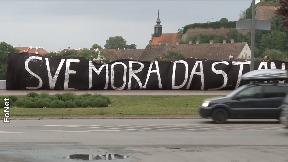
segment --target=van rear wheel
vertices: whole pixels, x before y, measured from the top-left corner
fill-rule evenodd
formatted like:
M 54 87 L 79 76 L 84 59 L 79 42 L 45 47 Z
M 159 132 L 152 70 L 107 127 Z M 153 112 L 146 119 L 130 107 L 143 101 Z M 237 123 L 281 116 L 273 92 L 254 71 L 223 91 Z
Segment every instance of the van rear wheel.
M 226 122 L 228 118 L 228 112 L 224 109 L 220 108 L 222 109 L 217 109 L 212 112 L 212 116 L 211 116 L 214 122 L 218 124 L 222 124 Z

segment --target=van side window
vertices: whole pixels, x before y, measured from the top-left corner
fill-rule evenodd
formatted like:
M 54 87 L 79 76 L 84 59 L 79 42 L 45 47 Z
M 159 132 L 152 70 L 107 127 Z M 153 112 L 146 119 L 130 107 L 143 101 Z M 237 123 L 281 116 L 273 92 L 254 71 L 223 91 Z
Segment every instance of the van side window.
M 264 86 L 263 89 L 263 98 L 268 98 L 281 97 L 285 97 L 286 95 L 287 88 L 285 87 L 280 86 L 276 86 L 270 85 L 272 86 Z
M 288 103 L 288 92 L 284 100 L 285 103 Z
M 260 98 L 261 96 L 261 86 L 252 86 L 254 87 L 250 87 L 246 89 L 245 89 L 237 94 L 237 97 L 240 98 Z

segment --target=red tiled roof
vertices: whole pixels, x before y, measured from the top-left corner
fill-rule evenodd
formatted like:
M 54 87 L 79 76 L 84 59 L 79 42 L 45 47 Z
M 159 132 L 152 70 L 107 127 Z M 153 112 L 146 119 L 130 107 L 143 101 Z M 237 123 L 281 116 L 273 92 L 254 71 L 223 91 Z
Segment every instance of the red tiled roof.
M 176 33 L 164 33 L 159 37 L 155 37 L 153 36 L 151 41 L 150 44 L 151 45 L 156 45 L 169 43 L 170 44 L 176 44 L 177 40 L 177 38 L 178 34 Z
M 244 47 L 247 43 L 243 42 L 241 43 L 215 43 L 211 44 L 207 43 L 196 44 L 188 45 L 190 44 L 169 45 L 168 46 L 164 45 L 158 45 L 156 46 L 148 45 L 143 53 L 140 57 L 139 60 L 144 61 L 152 61 L 161 56 L 169 51 L 174 51 L 182 54 L 185 58 L 189 58 L 191 57 L 199 59 L 220 60 L 226 60 L 228 59 L 230 55 L 237 59 Z
M 26 47 L 14 47 L 20 51 L 20 53 L 27 53 L 32 54 L 45 55 L 49 53 L 45 50 L 45 49 L 41 47 L 41 48 Z
M 100 49 L 101 54 L 107 55 L 111 60 L 128 59 L 138 60 L 141 55 L 144 51 L 144 49 L 124 49 L 126 50 L 122 49 Z

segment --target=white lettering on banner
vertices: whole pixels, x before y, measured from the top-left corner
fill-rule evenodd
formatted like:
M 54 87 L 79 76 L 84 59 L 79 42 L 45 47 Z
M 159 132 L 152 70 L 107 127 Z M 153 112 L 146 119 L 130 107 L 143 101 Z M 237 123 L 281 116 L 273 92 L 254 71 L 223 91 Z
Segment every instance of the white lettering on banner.
M 258 68 L 258 70 L 263 69 L 262 67 L 264 67 L 264 69 L 268 69 L 268 62 L 261 62 Z
M 121 62 L 116 62 L 112 64 L 111 67 L 111 87 L 116 90 L 123 90 L 125 88 L 126 84 L 127 67 L 124 63 Z M 117 65 L 122 65 L 124 67 L 123 76 L 123 85 L 120 87 L 116 87 L 114 86 L 115 80 L 114 81 L 115 77 L 115 71 L 114 66 L 115 66 Z
M 191 85 L 193 78 L 194 75 L 198 75 L 201 76 L 201 90 L 204 90 L 204 75 L 203 66 L 203 62 L 201 61 L 196 61 L 196 62 L 190 74 L 189 81 L 186 89 L 189 89 Z M 198 72 L 196 72 L 196 70 L 199 65 L 200 67 L 200 71 Z
M 243 75 L 244 65 L 250 65 L 250 62 L 237 62 L 233 61 L 232 64 L 233 65 L 240 65 L 239 68 L 238 76 L 235 88 L 239 87 L 241 81 L 242 73 Z
M 211 71 L 217 75 L 215 82 L 211 82 L 212 85 L 206 85 L 212 88 L 212 90 L 218 89 L 222 89 L 226 87 L 230 89 L 235 87 L 227 87 L 228 81 L 234 86 L 236 81 L 235 89 L 241 84 L 241 78 L 243 74 L 248 68 L 250 61 L 242 62 L 233 61 L 232 63 L 227 61 L 211 62 L 206 62 L 199 60 L 195 60 L 195 64 L 190 64 L 185 60 L 179 60 L 172 63 L 168 66 L 161 66 L 162 62 L 155 61 L 148 64 L 138 61 L 128 60 L 124 62 L 120 61 L 109 64 L 97 65 L 90 61 L 89 62 L 89 71 L 82 71 L 88 68 L 85 60 L 84 68 L 79 67 L 81 59 L 67 59 L 63 58 L 55 60 L 50 58 L 35 56 L 30 56 L 24 60 L 24 68 L 22 69 L 27 71 L 28 78 L 23 81 L 27 87 L 21 87 L 21 89 L 42 89 L 44 87 L 48 89 L 58 89 L 62 87 L 66 90 L 73 89 L 71 85 L 84 84 L 89 84 L 89 89 L 99 89 L 114 89 L 118 90 L 131 89 L 147 89 L 148 84 L 155 89 L 162 89 L 163 87 L 162 79 L 168 79 L 164 82 L 170 85 L 171 89 L 196 89 L 194 88 L 205 90 L 205 78 L 207 82 L 212 76 L 205 76 L 203 66 L 212 67 L 208 70 L 208 75 Z M 256 62 L 259 63 L 258 69 L 272 69 L 281 68 L 285 70 L 287 66 L 287 62 L 278 62 Z M 89 75 L 89 81 L 87 76 L 80 79 L 70 76 L 77 73 L 80 73 L 84 75 Z M 55 84 L 60 81 L 65 84 L 59 87 Z M 161 73 L 166 77 L 161 79 Z M 221 86 L 222 80 L 223 76 L 223 83 Z M 216 87 L 216 82 L 219 87 Z M 229 71 L 229 77 L 228 75 L 227 71 Z M 237 83 L 236 80 L 236 74 L 237 76 Z M 201 83 L 201 88 L 196 86 L 200 86 Z M 18 78 L 12 78 L 15 80 Z M 14 84 L 17 84 L 16 80 Z M 95 85 L 93 86 L 93 80 Z
M 93 71 L 97 73 L 97 75 L 101 75 L 100 74 L 104 67 L 106 70 L 106 80 L 104 89 L 108 89 L 109 77 L 109 73 L 108 64 L 100 65 L 102 66 L 98 69 L 93 65 L 92 61 L 89 61 L 89 89 L 93 88 L 92 87 L 92 82 L 93 84 L 92 79 L 93 78 L 92 71 Z
M 49 84 L 50 89 L 54 89 L 55 87 L 55 85 L 57 81 L 59 74 L 65 61 L 65 59 L 61 59 L 60 64 L 59 64 L 55 73 L 53 77 L 51 73 L 50 64 L 48 58 L 45 58 L 46 62 L 47 72 L 48 72 Z
M 148 81 L 150 77 L 151 73 L 156 73 L 158 77 L 158 86 L 161 90 L 162 88 L 162 82 L 161 78 L 160 73 L 158 62 L 159 61 L 155 61 L 153 62 L 151 62 L 150 65 L 147 75 L 146 81 L 145 82 L 145 86 L 144 84 L 143 88 L 146 89 Z M 155 62 L 156 69 L 157 70 L 152 70 L 153 65 Z
M 173 68 L 172 79 L 172 89 L 180 89 L 184 87 L 187 82 L 188 78 L 188 63 L 186 61 L 180 60 L 179 61 L 175 61 L 173 64 Z M 185 75 L 184 80 L 181 85 L 177 86 L 175 82 L 176 76 L 176 72 L 177 64 L 184 64 L 185 68 L 185 72 L 184 70 Z
M 30 56 L 25 62 L 25 68 L 27 72 L 39 80 L 39 82 L 38 86 L 34 87 L 26 87 L 26 89 L 38 89 L 42 87 L 43 83 L 42 79 L 39 77 L 41 76 L 39 76 L 30 70 L 29 66 L 29 62 L 32 60 L 38 60 L 42 61 L 42 57 L 34 56 Z
M 214 62 L 212 65 L 212 70 L 215 74 L 222 75 L 224 80 L 224 82 L 222 86 L 218 88 L 214 88 L 213 90 L 221 89 L 225 87 L 226 86 L 228 81 L 228 77 L 226 73 L 222 70 L 216 70 L 215 67 L 217 64 L 223 64 L 228 65 L 230 64 L 226 61 L 222 61 L 224 62 Z
M 276 69 L 276 66 L 274 62 L 271 62 L 270 67 L 272 69 Z
M 72 90 L 75 88 L 69 88 L 69 75 L 72 74 L 76 74 L 76 71 L 75 70 L 71 70 L 70 67 L 71 63 L 78 63 L 81 61 L 78 59 L 67 59 L 66 62 L 65 76 L 64 87 L 65 90 Z
M 272 69 L 277 69 L 277 68 L 274 62 L 271 62 L 271 66 L 270 64 L 271 68 Z M 281 68 L 283 70 L 285 70 L 285 63 L 282 63 Z
M 142 85 L 141 80 L 134 74 L 136 74 L 142 71 L 144 67 L 144 64 L 140 62 L 134 61 L 129 61 L 129 77 L 128 88 L 130 91 L 132 82 L 132 77 L 136 80 L 140 88 L 138 89 L 142 89 Z M 137 64 L 140 65 L 140 68 L 136 70 L 133 70 L 133 64 Z

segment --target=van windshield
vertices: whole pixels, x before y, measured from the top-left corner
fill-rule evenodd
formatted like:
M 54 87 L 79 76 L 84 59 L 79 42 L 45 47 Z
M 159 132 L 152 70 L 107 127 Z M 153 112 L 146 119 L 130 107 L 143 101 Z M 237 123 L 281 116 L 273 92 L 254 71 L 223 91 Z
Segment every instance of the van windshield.
M 226 97 L 230 97 L 229 98 L 234 96 L 234 95 L 238 93 L 247 87 L 249 85 L 244 85 L 238 88 L 226 95 Z

